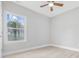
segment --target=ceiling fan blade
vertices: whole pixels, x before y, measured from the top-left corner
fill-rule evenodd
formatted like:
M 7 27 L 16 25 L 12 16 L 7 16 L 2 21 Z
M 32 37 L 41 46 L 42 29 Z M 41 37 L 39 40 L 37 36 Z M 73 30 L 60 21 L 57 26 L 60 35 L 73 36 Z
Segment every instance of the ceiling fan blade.
M 60 3 L 54 3 L 55 6 L 58 6 L 63 7 L 64 4 Z
M 53 7 L 50 7 L 50 11 L 53 11 Z
M 42 5 L 39 7 L 44 7 L 48 5 L 49 4 L 44 4 L 46 5 Z

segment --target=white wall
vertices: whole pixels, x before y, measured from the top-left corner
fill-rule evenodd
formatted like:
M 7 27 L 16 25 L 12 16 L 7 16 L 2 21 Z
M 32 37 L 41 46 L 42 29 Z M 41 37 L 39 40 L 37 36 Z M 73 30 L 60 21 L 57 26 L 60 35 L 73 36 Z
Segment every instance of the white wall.
M 60 15 L 58 15 L 52 18 L 51 27 L 51 34 L 52 44 L 61 46 L 71 48 L 77 49 L 78 51 L 79 47 L 79 8 L 75 8 L 77 9 L 71 10 Z
M 2 3 L 0 1 L 0 57 L 2 57 Z
M 28 25 L 28 29 L 27 27 L 28 31 L 28 38 L 26 42 L 22 42 L 13 44 L 14 43 L 7 44 L 6 45 L 4 41 L 4 49 L 3 53 L 6 54 L 4 53 L 9 53 L 15 51 L 21 50 L 22 49 L 26 49 L 30 48 L 35 47 L 46 45 L 48 44 L 49 36 L 49 30 L 50 32 L 49 28 L 50 22 L 48 18 L 39 14 L 28 9 L 20 6 L 11 2 L 3 2 L 3 13 L 5 9 L 6 12 L 6 10 L 17 14 L 20 15 L 26 16 Z M 5 38 L 4 40 L 6 40 Z

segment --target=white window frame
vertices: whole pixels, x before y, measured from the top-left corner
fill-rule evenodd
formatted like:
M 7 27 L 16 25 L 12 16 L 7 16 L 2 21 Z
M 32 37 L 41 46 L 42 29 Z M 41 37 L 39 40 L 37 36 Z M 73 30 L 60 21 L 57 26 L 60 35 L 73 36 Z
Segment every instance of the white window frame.
M 14 43 L 25 42 L 27 41 L 27 21 L 26 16 L 18 15 L 12 12 L 4 11 L 3 16 L 4 14 L 3 20 L 4 18 L 3 22 L 4 28 L 3 27 L 4 31 L 3 35 L 4 33 L 4 43 L 6 44 L 10 43 Z M 7 14 L 12 14 L 16 16 L 19 16 L 24 17 L 24 23 L 25 21 L 24 26 L 24 39 L 22 40 L 10 41 L 8 41 L 8 33 L 7 20 Z

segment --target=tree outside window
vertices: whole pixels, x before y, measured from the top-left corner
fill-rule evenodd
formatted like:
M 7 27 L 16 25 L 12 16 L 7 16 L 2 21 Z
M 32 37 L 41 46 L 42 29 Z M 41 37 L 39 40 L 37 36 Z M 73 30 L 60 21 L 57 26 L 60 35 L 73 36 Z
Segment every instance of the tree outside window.
M 8 33 L 8 40 L 11 41 L 23 40 L 24 38 L 24 18 L 19 16 L 16 16 L 8 14 L 7 17 L 8 22 L 7 20 Z

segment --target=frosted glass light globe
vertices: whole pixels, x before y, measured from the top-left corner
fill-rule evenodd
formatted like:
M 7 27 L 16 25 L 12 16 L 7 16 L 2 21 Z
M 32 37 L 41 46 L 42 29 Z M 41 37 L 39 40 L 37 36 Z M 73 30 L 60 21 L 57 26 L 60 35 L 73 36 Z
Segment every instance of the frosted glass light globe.
M 53 3 L 49 3 L 49 6 L 52 7 L 53 5 Z

